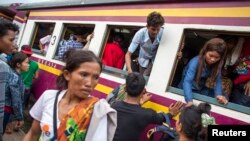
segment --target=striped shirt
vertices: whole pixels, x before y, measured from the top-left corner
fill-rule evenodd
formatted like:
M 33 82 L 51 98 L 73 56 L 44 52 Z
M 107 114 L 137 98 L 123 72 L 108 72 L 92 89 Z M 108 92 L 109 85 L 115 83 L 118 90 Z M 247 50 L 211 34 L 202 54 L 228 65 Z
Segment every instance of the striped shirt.
M 72 40 L 69 40 L 67 41 L 64 40 L 60 42 L 60 48 L 59 46 L 58 56 L 60 60 L 63 60 L 64 53 L 68 51 L 68 49 L 72 48 L 75 49 L 83 49 L 83 44 L 80 42 Z

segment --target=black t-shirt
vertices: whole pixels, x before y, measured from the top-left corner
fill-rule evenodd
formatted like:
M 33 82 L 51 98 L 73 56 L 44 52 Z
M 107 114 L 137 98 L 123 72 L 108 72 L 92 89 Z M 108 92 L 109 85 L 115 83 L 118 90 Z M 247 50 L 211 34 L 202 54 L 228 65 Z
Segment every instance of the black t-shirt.
M 141 134 L 147 125 L 152 124 L 162 124 L 163 121 L 164 123 L 165 118 L 164 118 L 163 114 L 158 114 L 154 111 L 151 109 L 142 108 L 141 106 L 133 104 L 130 104 L 123 101 L 118 101 L 114 103 L 113 102 L 112 108 L 114 108 L 117 112 L 117 127 L 113 141 L 138 141 Z

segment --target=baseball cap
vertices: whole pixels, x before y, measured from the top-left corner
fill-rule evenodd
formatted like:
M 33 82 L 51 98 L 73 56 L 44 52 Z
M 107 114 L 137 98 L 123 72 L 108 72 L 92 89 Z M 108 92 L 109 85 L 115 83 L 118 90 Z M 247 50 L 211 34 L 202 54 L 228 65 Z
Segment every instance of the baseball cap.
M 23 45 L 21 49 L 21 51 L 27 55 L 32 55 L 33 53 L 31 47 L 28 45 Z

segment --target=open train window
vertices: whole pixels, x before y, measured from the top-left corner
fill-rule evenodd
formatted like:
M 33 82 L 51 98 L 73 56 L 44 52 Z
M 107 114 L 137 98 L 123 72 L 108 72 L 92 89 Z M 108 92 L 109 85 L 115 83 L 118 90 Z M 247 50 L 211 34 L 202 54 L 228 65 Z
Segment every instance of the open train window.
M 125 55 L 132 40 L 135 34 L 141 27 L 135 26 L 119 26 L 112 25 L 108 26 L 107 33 L 103 45 L 100 55 L 100 57 L 105 67 L 104 68 L 104 72 L 123 78 L 124 78 L 127 73 L 126 70 L 125 59 Z M 132 56 L 132 60 L 137 58 L 139 54 L 139 48 L 136 49 L 138 50 L 134 52 Z M 134 71 L 139 71 L 137 67 L 136 66 L 132 66 Z
M 33 37 L 32 41 L 31 42 L 31 46 L 34 53 L 38 54 L 43 55 L 45 56 L 50 43 L 51 37 L 52 34 L 55 26 L 55 23 L 36 23 L 34 32 L 32 37 Z
M 229 103 L 225 107 L 238 111 L 250 114 L 250 97 L 245 95 L 243 87 L 250 82 L 250 33 L 217 31 L 205 30 L 201 30 L 185 29 L 184 33 L 177 57 L 176 58 L 176 64 L 173 70 L 173 74 L 168 89 L 168 91 L 183 95 L 184 91 L 182 90 L 183 86 L 183 81 L 186 76 L 187 78 L 186 69 L 191 59 L 199 55 L 199 53 L 202 48 L 207 41 L 213 38 L 223 38 L 227 45 L 227 56 L 224 60 L 225 64 L 223 66 L 221 71 L 222 79 L 222 90 L 224 95 L 229 97 Z M 191 83 L 193 99 L 195 99 L 211 103 L 217 105 L 222 105 L 217 102 L 214 98 L 214 96 L 210 97 L 203 94 L 199 93 L 199 91 L 195 92 Z M 206 78 L 200 81 L 204 87 L 209 87 Z M 245 74 L 242 74 L 242 67 L 246 66 L 245 67 Z M 242 75 L 245 77 L 238 78 Z M 196 74 L 193 76 L 196 77 Z M 195 82 L 192 83 L 195 85 Z
M 54 56 L 54 59 L 63 61 L 63 56 L 66 51 L 71 48 L 80 49 L 87 49 L 89 44 L 87 42 L 87 36 L 91 35 L 93 33 L 95 25 L 83 24 L 65 24 L 64 27 L 60 40 L 58 44 L 57 49 Z

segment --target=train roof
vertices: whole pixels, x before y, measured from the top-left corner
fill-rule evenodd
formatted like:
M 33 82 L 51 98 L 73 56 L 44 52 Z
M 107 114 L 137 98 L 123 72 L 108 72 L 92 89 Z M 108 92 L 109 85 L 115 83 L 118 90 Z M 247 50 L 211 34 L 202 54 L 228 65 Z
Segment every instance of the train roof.
M 0 6 L 0 13 L 2 13 L 8 15 L 15 15 L 16 13 L 12 10 L 7 8 L 9 7 L 6 5 L 2 6 Z
M 18 11 L 17 12 L 16 7 L 20 6 L 20 3 L 14 3 L 12 4 L 2 4 L 0 7 L 0 14 L 4 14 L 5 15 L 4 17 L 10 20 L 13 20 L 15 16 L 23 17 L 25 14 L 25 12 L 23 11 Z
M 68 7 L 76 7 L 85 6 L 97 5 L 101 5 L 120 4 L 125 4 L 142 3 L 146 3 L 169 2 L 199 2 L 218 1 L 229 1 L 227 0 L 58 0 L 54 1 L 45 2 L 31 3 L 26 3 L 21 5 L 16 9 L 20 10 L 24 10 L 41 9 L 51 8 Z

